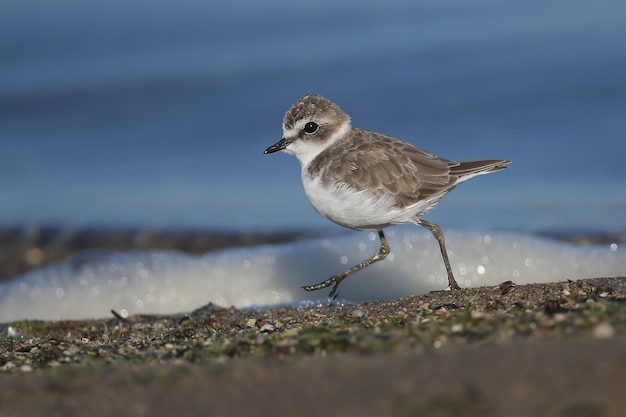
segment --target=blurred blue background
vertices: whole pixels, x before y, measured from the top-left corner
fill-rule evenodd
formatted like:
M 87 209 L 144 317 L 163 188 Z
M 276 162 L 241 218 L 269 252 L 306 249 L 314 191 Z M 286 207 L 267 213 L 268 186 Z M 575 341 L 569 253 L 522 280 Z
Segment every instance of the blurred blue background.
M 626 3 L 620 0 L 596 2 L 562 0 L 528 1 L 320 1 L 310 2 L 241 0 L 228 2 L 143 0 L 107 2 L 4 0 L 0 8 L 0 224 L 31 224 L 214 228 L 234 230 L 335 229 L 309 206 L 300 183 L 300 168 L 295 158 L 283 154 L 263 155 L 263 150 L 280 139 L 282 117 L 294 101 L 311 91 L 327 96 L 352 116 L 353 125 L 399 137 L 449 159 L 513 159 L 512 169 L 468 182 L 451 193 L 428 218 L 444 226 L 522 230 L 563 229 L 617 230 L 626 228 Z

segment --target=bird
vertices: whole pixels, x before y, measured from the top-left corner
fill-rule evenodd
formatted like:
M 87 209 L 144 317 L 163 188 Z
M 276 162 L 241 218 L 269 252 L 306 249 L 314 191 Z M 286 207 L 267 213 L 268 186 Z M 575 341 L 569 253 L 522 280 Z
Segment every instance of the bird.
M 291 106 L 284 116 L 282 124 L 283 135 L 279 141 L 265 150 L 264 155 L 281 151 L 294 156 L 300 161 L 302 182 L 307 199 L 318 213 L 337 224 L 351 229 L 377 231 L 381 246 L 377 253 L 352 267 L 319 283 L 302 287 L 306 291 L 320 290 L 332 286 L 330 297 L 336 296 L 339 284 L 350 275 L 386 258 L 391 251 L 383 229 L 397 224 L 410 223 L 427 228 L 437 240 L 447 274 L 448 284 L 445 290 L 460 290 L 450 265 L 442 229 L 436 224 L 420 218 L 436 206 L 439 201 L 459 184 L 477 176 L 506 169 L 511 161 L 502 159 L 478 160 L 461 162 L 442 158 L 402 140 L 379 133 L 352 127 L 350 116 L 336 104 L 317 94 L 308 94 Z

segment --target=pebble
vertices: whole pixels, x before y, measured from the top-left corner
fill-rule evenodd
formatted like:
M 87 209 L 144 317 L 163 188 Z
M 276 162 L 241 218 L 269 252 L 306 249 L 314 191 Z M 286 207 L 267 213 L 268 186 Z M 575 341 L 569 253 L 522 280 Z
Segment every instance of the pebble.
M 13 326 L 9 326 L 7 330 L 7 336 L 10 338 L 17 338 L 21 337 L 21 335 L 18 330 L 14 327 Z
M 592 331 L 592 336 L 597 339 L 608 339 L 614 337 L 615 333 L 615 329 L 610 323 L 606 322 L 602 322 L 595 325 Z
M 352 316 L 358 318 L 360 318 L 365 316 L 365 314 L 362 310 L 358 309 L 356 309 L 352 311 Z
M 13 362 L 9 361 L 4 364 L 5 365 L 0 366 L 0 371 L 10 371 L 16 368 L 16 366 Z
M 259 330 L 262 332 L 272 332 L 276 329 L 275 328 L 272 324 L 268 323 L 267 323 L 263 325 L 262 325 Z
M 464 328 L 463 324 L 458 323 L 451 326 L 451 332 L 454 333 L 460 333 L 462 332 Z
M 481 311 L 474 310 L 470 312 L 470 315 L 472 319 L 481 319 L 487 316 L 485 312 Z

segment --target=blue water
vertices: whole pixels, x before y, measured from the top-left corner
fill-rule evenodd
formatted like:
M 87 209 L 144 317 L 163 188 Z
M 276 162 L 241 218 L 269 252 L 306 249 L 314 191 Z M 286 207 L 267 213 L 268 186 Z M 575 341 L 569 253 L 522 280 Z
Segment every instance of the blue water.
M 75 0 L 4 0 L 0 6 L 0 224 L 118 225 L 242 229 L 337 228 L 313 211 L 302 191 L 297 160 L 284 154 L 263 155 L 263 150 L 280 138 L 282 117 L 291 104 L 306 93 L 317 92 L 340 104 L 352 117 L 353 125 L 394 135 L 450 159 L 506 158 L 513 160 L 512 169 L 467 182 L 452 193 L 427 217 L 447 228 L 504 229 L 515 230 L 560 229 L 623 230 L 626 226 L 626 3 L 620 0 L 598 2 L 553 0 L 539 2 L 515 1 L 318 1 L 309 3 L 247 0 L 224 2 L 147 0 L 86 2 Z

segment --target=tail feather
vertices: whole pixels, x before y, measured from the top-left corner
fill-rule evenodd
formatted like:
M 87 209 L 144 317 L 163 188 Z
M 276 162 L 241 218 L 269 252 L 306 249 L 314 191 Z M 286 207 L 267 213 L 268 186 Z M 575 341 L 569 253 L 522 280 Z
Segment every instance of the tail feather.
M 510 164 L 511 160 L 478 160 L 474 161 L 456 162 L 450 166 L 450 175 L 458 177 L 458 182 L 463 182 L 475 176 L 494 172 L 508 168 L 508 164 Z

